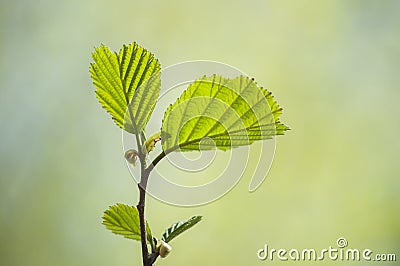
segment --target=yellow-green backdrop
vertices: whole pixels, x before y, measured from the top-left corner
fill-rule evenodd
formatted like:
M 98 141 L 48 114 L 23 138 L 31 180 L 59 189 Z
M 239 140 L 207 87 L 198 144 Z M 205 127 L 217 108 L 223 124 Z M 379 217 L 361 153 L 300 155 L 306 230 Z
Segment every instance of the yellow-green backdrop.
M 140 243 L 121 238 L 106 231 L 101 224 L 102 211 L 116 202 L 136 204 L 137 190 L 122 157 L 121 133 L 97 102 L 88 70 L 93 48 L 103 43 L 116 50 L 124 43 L 136 41 L 157 55 L 163 66 L 194 59 L 209 59 L 230 64 L 257 78 L 258 83 L 271 89 L 284 110 L 282 120 L 293 129 L 278 139 L 275 160 L 267 179 L 254 194 L 247 191 L 249 178 L 244 178 L 234 190 L 214 203 L 194 208 L 183 208 L 166 205 L 152 198 L 148 199 L 147 214 L 155 234 L 159 235 L 168 224 L 195 214 L 202 214 L 205 220 L 173 242 L 173 251 L 167 259 L 158 261 L 158 265 L 307 265 L 311 262 L 259 261 L 256 252 L 266 244 L 274 248 L 311 248 L 320 249 L 335 245 L 337 237 L 346 237 L 351 248 L 369 248 L 377 252 L 399 254 L 400 238 L 400 140 L 398 136 L 400 131 L 400 1 L 130 1 L 126 0 L 108 1 L 4 1 L 0 2 L 0 119 L 1 123 L 0 158 L 0 265 L 140 265 Z M 366 262 L 341 262 L 326 260 L 317 265 L 365 265 Z M 367 265 L 396 265 L 396 263 L 370 262 Z

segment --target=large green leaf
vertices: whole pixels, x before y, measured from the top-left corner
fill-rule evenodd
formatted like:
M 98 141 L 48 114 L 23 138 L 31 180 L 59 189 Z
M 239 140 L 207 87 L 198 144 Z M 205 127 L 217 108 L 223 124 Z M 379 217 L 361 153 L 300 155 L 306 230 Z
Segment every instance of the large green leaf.
M 184 222 L 178 222 L 172 225 L 170 228 L 166 229 L 161 239 L 167 243 L 171 241 L 174 238 L 181 234 L 195 225 L 202 220 L 202 216 L 194 216 Z
M 250 144 L 257 140 L 269 139 L 276 135 L 281 135 L 289 128 L 278 120 L 282 110 L 269 92 L 256 84 L 252 79 L 242 76 L 233 79 L 229 79 L 214 75 L 209 77 L 204 76 L 193 83 L 184 91 L 178 100 L 169 107 L 165 113 L 162 125 L 161 136 L 163 150 L 167 152 L 176 151 L 204 150 L 217 148 L 223 150 Z
M 117 125 L 123 129 L 131 133 L 140 133 L 144 128 L 148 121 L 156 103 L 160 89 L 160 63 L 150 52 L 135 43 L 128 45 L 124 45 L 118 54 L 116 52 L 112 53 L 104 44 L 97 48 L 92 55 L 94 62 L 90 66 L 90 71 L 93 82 L 96 88 L 96 95 L 103 108 L 110 114 Z M 132 114 L 134 123 L 129 119 Z M 130 110 L 128 112 L 128 105 Z
M 141 237 L 140 230 L 140 221 L 138 212 L 137 208 L 123 204 L 118 203 L 110 208 L 104 212 L 103 223 L 107 229 L 111 230 L 113 233 L 124 236 L 125 238 L 132 239 L 140 241 Z M 151 244 L 152 248 L 154 246 L 152 234 L 149 226 L 146 221 L 147 241 Z

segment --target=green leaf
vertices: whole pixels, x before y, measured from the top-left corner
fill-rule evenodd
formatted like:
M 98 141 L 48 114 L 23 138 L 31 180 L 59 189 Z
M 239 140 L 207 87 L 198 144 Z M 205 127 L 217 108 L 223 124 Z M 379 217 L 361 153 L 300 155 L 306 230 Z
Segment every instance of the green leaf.
M 138 211 L 134 206 L 130 206 L 123 204 L 119 203 L 111 207 L 104 212 L 103 220 L 103 224 L 110 230 L 115 234 L 121 235 L 126 238 L 141 241 L 140 226 L 140 221 Z M 150 228 L 146 221 L 147 238 L 148 242 L 153 246 L 154 246 L 152 235 Z
M 116 52 L 112 53 L 104 44 L 97 48 L 92 55 L 94 62 L 90 66 L 90 71 L 93 82 L 96 88 L 96 95 L 101 105 L 110 114 L 117 125 L 128 132 L 137 134 L 143 130 L 148 121 L 156 103 L 160 89 L 160 63 L 150 52 L 135 43 L 128 45 L 124 45 L 118 54 Z M 134 124 L 129 116 L 132 115 Z M 128 112 L 128 105 L 130 110 Z
M 172 225 L 170 228 L 166 229 L 163 235 L 162 240 L 166 242 L 167 243 L 169 242 L 176 237 L 192 227 L 202 220 L 202 216 L 194 216 L 188 220 L 184 222 L 178 222 Z
M 143 151 L 146 155 L 147 154 L 153 150 L 154 150 L 156 143 L 161 140 L 161 132 L 154 133 L 151 137 L 146 140 L 144 147 L 145 150 Z
M 185 90 L 177 101 L 168 107 L 164 115 L 162 126 L 162 147 L 165 152 L 176 151 L 207 150 L 216 148 L 226 150 L 236 147 L 250 144 L 258 140 L 269 139 L 276 135 L 281 135 L 290 128 L 278 121 L 282 111 L 270 92 L 256 84 L 252 79 L 242 76 L 233 79 L 229 79 L 214 75 L 209 77 L 204 76 L 193 83 Z

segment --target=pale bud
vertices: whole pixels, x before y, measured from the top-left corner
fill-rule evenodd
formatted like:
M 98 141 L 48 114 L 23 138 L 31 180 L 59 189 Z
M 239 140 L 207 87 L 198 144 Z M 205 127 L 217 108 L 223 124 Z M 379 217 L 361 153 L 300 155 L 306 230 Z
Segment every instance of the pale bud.
M 130 149 L 126 151 L 124 156 L 127 161 L 134 166 L 136 166 L 137 163 L 138 153 L 137 151 L 133 149 Z
M 158 251 L 161 258 L 163 258 L 167 257 L 170 252 L 172 249 L 172 247 L 167 243 L 162 240 L 161 240 L 157 246 L 157 251 Z

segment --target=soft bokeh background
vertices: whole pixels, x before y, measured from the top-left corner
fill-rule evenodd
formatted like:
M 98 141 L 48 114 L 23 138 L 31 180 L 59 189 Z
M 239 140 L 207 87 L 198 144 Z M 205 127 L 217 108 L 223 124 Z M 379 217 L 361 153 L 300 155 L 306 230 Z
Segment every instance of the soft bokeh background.
M 258 83 L 270 88 L 284 109 L 283 119 L 293 130 L 278 139 L 275 160 L 267 180 L 254 194 L 247 191 L 249 178 L 245 178 L 232 192 L 214 203 L 196 208 L 183 208 L 166 205 L 152 198 L 148 200 L 147 215 L 157 236 L 171 222 L 202 213 L 205 218 L 197 227 L 173 242 L 173 251 L 168 259 L 158 261 L 158 265 L 284 265 L 279 261 L 259 261 L 255 253 L 267 243 L 273 248 L 328 248 L 340 235 L 347 239 L 351 248 L 369 248 L 382 253 L 396 253 L 399 261 L 400 233 L 400 138 L 400 104 L 400 1 L 175 1 L 2 1 L 0 6 L 0 118 L 2 123 L 0 149 L 0 265 L 140 265 L 139 243 L 125 240 L 106 231 L 101 224 L 102 211 L 115 202 L 135 204 L 137 200 L 136 188 L 122 157 L 121 133 L 97 103 L 88 70 L 93 47 L 103 43 L 116 50 L 124 43 L 136 41 L 156 54 L 164 66 L 192 59 L 209 59 L 230 64 L 257 78 Z M 364 265 L 364 263 L 336 262 L 325 260 L 317 265 Z M 396 265 L 396 263 L 371 263 L 367 265 Z M 310 262 L 292 262 L 296 265 L 308 265 Z

